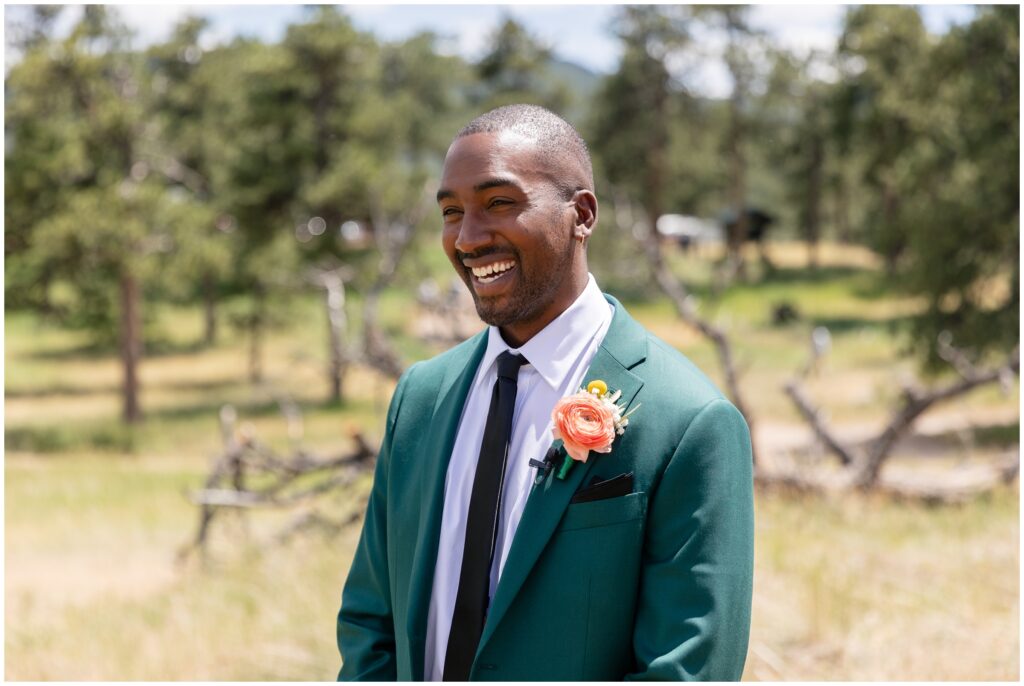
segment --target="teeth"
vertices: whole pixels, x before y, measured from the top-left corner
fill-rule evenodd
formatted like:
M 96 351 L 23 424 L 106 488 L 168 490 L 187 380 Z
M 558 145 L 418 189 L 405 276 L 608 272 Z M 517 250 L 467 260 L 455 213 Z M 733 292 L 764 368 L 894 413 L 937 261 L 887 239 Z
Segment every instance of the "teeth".
M 481 267 L 472 268 L 472 273 L 479 279 L 489 281 L 493 281 L 497 276 L 513 267 L 515 262 L 510 260 L 495 263 Z M 486 278 L 493 274 L 494 278 Z

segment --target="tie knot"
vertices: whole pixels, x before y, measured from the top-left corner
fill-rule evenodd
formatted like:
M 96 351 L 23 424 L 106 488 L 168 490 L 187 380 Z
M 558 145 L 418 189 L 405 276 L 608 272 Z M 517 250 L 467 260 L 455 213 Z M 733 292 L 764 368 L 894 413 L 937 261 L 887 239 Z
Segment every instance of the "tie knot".
M 519 355 L 515 355 L 507 350 L 498 356 L 497 361 L 498 369 L 497 374 L 498 378 L 504 378 L 517 383 L 519 370 L 522 365 L 527 363 L 526 357 Z

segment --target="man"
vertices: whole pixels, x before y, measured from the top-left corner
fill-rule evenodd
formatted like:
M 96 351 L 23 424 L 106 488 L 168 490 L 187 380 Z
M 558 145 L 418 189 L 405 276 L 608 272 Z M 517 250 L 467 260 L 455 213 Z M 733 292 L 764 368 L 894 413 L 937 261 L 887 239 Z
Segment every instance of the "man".
M 447 152 L 438 194 L 445 252 L 468 287 L 487 330 L 435 358 L 413 365 L 402 377 L 392 398 L 363 530 L 342 597 L 336 634 L 343 661 L 339 680 L 739 680 L 748 642 L 752 581 L 753 519 L 750 438 L 742 416 L 687 359 L 642 328 L 613 297 L 602 294 L 588 271 L 585 246 L 597 222 L 598 210 L 587 146 L 569 124 L 541 107 L 514 105 L 487 112 L 463 128 Z M 588 443 L 574 429 L 611 425 L 593 421 L 613 397 L 618 406 L 611 445 Z M 555 403 L 589 386 L 596 410 L 553 421 Z

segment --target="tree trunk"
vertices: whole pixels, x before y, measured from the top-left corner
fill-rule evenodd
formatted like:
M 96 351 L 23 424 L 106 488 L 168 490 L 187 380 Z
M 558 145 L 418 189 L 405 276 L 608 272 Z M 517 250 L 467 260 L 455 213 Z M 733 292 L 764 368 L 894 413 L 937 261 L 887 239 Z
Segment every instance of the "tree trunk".
M 137 370 L 141 354 L 140 290 L 138 279 L 127 269 L 123 270 L 120 281 L 121 318 L 120 345 L 123 373 L 122 393 L 123 397 L 123 411 L 122 415 L 124 423 L 133 424 L 139 422 L 142 418 L 138 395 L 139 389 Z
M 380 292 L 384 289 L 374 286 L 366 293 L 363 310 L 363 339 L 364 361 L 368 364 L 382 373 L 395 379 L 399 378 L 404 370 L 404 366 L 386 336 L 377 323 L 377 313 Z
M 845 170 L 841 170 L 838 176 L 835 191 L 835 223 L 839 241 L 841 243 L 848 243 L 852 242 L 852 235 L 849 217 L 849 184 Z
M 344 308 L 345 300 L 344 283 L 340 277 L 327 277 L 325 281 L 325 302 L 328 321 L 329 351 L 329 380 L 331 401 L 340 402 L 343 397 L 343 390 L 344 378 L 348 365 L 348 360 L 344 348 L 346 337 L 347 321 Z
M 741 103 L 737 85 L 730 101 L 730 123 L 728 135 L 728 143 L 731 183 L 730 195 L 736 218 L 726 236 L 728 258 L 733 264 L 730 270 L 741 277 L 745 277 L 745 267 L 742 256 L 742 247 L 748 233 L 745 197 L 745 161 L 742 149 Z
M 885 259 L 886 269 L 889 276 L 895 276 L 898 260 L 903 249 L 904 238 L 893 230 L 896 216 L 898 201 L 897 194 L 890 184 L 886 183 L 882 189 L 883 211 L 883 225 L 890 233 L 885 242 Z
M 655 113 L 653 128 L 650 132 L 646 154 L 646 193 L 643 198 L 648 230 L 647 237 L 649 251 L 659 251 L 661 238 L 657 229 L 657 223 L 663 212 L 662 204 L 666 175 L 668 141 L 668 88 L 667 75 L 660 66 L 658 86 L 653 87 L 651 107 Z
M 650 140 L 650 147 L 647 151 L 647 174 L 646 183 L 647 187 L 646 210 L 648 217 L 650 234 L 649 238 L 655 241 L 660 240 L 657 230 L 657 222 L 664 210 L 662 205 L 667 174 L 667 152 L 669 144 L 668 127 L 668 114 L 667 110 L 668 100 L 667 84 L 655 89 L 653 106 L 656 112 L 656 124 Z
M 743 397 L 729 339 L 725 332 L 698 315 L 693 300 L 686 286 L 669 268 L 664 259 L 660 243 L 655 236 L 649 235 L 642 242 L 642 247 L 646 255 L 655 281 L 672 302 L 680 319 L 694 327 L 714 344 L 725 376 L 725 384 L 730 398 L 747 422 L 750 434 L 753 465 L 756 471 L 758 463 L 758 453 L 754 427 L 754 418 Z M 620 201 L 613 188 L 612 200 L 613 214 L 619 227 L 625 227 L 629 234 L 636 235 L 633 229 L 636 224 L 633 213 L 627 202 Z
M 820 236 L 820 211 L 824 161 L 824 140 L 816 134 L 810 143 L 811 150 L 804 219 L 805 239 L 807 244 L 809 256 L 809 266 L 815 271 L 818 267 L 818 247 Z
M 215 284 L 212 274 L 206 273 L 203 277 L 204 321 L 204 341 L 205 345 L 210 346 L 214 345 L 216 341 L 217 328 L 216 311 Z
M 255 385 L 262 381 L 262 342 L 265 314 L 265 294 L 263 285 L 257 283 L 254 289 L 253 300 L 253 308 L 250 318 L 249 381 Z

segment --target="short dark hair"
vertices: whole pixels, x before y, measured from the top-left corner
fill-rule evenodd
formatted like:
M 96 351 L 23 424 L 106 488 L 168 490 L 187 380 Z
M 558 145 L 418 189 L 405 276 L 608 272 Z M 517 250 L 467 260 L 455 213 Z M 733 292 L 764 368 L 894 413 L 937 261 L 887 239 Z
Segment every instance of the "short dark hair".
M 594 191 L 592 164 L 586 142 L 574 127 L 560 116 L 543 107 L 529 104 L 513 104 L 493 109 L 475 118 L 458 132 L 456 139 L 479 133 L 494 133 L 510 130 L 536 141 L 539 153 L 544 161 L 553 165 L 558 173 L 553 174 L 552 180 L 567 200 L 577 191 L 583 189 Z M 579 172 L 572 174 L 572 168 L 577 168 Z

